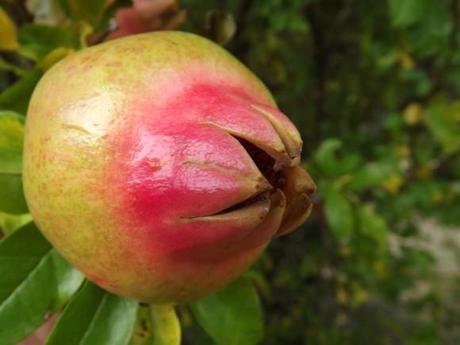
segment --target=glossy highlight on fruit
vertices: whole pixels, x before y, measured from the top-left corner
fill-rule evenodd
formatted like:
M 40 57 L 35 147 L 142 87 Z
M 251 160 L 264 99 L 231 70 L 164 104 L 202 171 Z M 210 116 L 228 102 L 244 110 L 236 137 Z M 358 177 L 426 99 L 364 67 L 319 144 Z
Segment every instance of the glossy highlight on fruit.
M 278 110 L 269 92 L 254 75 L 226 51 L 208 40 L 188 33 L 164 31 L 127 37 L 92 47 L 70 55 L 49 70 L 34 91 L 27 116 L 23 174 L 26 198 L 37 225 L 59 252 L 95 283 L 114 293 L 153 303 L 181 303 L 201 297 L 225 285 L 249 267 L 273 238 L 290 232 L 304 222 L 312 207 L 309 197 L 316 187 L 309 176 L 299 165 L 302 143 L 299 133 L 287 117 Z

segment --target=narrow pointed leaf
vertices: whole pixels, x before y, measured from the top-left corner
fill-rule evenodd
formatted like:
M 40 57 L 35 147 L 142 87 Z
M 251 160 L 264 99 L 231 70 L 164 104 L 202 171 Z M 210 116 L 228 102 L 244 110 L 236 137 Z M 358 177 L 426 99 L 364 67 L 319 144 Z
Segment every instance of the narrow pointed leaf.
M 180 323 L 173 305 L 151 305 L 150 308 L 151 314 L 151 318 L 153 337 L 152 345 L 180 345 L 181 341 L 181 334 Z
M 323 188 L 324 198 L 324 208 L 326 219 L 331 231 L 338 241 L 346 242 L 346 241 L 350 240 L 354 227 L 354 218 L 352 205 L 344 195 L 338 189 L 333 187 L 327 188 Z
M 260 343 L 263 334 L 262 317 L 262 313 L 259 299 L 255 288 L 250 279 L 243 277 L 221 290 L 214 294 L 192 303 L 191 306 L 192 311 L 198 322 L 210 336 L 218 345 L 255 345 Z
M 389 5 L 391 21 L 394 27 L 406 27 L 417 22 L 417 21 L 421 20 L 426 12 L 427 6 L 431 0 L 389 0 Z
M 14 50 L 18 47 L 16 27 L 15 25 L 3 8 L 0 7 L 0 50 Z
M 53 26 L 29 23 L 22 26 L 18 33 L 19 41 L 21 44 L 20 53 L 35 60 L 40 60 L 53 50 L 60 47 L 71 47 L 72 45 L 70 30 L 63 26 Z
M 123 345 L 128 344 L 133 330 L 137 315 L 138 303 L 133 300 L 113 295 L 101 289 L 90 282 L 86 282 L 84 286 L 65 309 L 61 317 L 47 341 L 45 345 Z
M 32 222 L 0 241 L 0 275 L 1 279 L 0 290 L 0 345 L 13 345 L 34 331 L 45 319 L 46 314 L 56 309 L 66 302 L 81 284 L 83 278 L 81 274 L 77 271 L 56 252 L 36 228 Z
M 42 75 L 43 71 L 37 68 L 32 70 L 31 70 L 24 73 L 21 78 L 2 92 L 0 94 L 0 109 L 6 109 L 16 111 L 20 113 L 25 114 L 27 110 L 30 98 L 35 87 Z
M 388 227 L 386 223 L 384 218 L 376 212 L 373 208 L 368 205 L 364 205 L 358 209 L 359 230 L 362 235 L 366 236 L 374 241 L 377 249 L 382 251 L 386 249 L 387 243 Z
M 0 111 L 0 211 L 16 214 L 27 213 L 27 208 L 22 189 L 22 179 L 21 175 L 22 167 L 22 154 L 24 130 L 22 116 L 16 113 L 9 111 Z

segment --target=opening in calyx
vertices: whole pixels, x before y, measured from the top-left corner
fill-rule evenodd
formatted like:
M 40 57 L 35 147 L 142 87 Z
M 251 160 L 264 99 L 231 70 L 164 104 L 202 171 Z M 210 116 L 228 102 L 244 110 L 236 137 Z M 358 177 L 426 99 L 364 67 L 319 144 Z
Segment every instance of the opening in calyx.
M 298 226 L 303 223 L 310 213 L 312 206 L 310 195 L 315 192 L 316 187 L 308 173 L 297 164 L 300 160 L 298 156 L 289 156 L 289 161 L 283 156 L 280 162 L 263 150 L 245 139 L 237 138 L 250 156 L 268 183 L 268 187 L 250 198 L 233 206 L 226 211 L 228 211 L 246 207 L 261 200 L 270 200 L 272 204 L 270 207 L 280 206 L 285 208 L 282 223 L 277 235 L 282 235 L 291 232 Z
M 247 115 L 256 117 L 269 128 L 272 134 L 268 140 L 254 135 L 248 130 L 237 128 L 239 124 L 229 123 L 223 123 L 210 118 L 209 123 L 227 132 L 237 140 L 250 157 L 260 173 L 260 177 L 256 184 L 252 194 L 248 195 L 245 199 L 204 218 L 209 219 L 222 219 L 244 217 L 251 217 L 251 214 L 256 215 L 262 220 L 277 208 L 276 212 L 282 215 L 281 225 L 276 235 L 282 235 L 292 231 L 306 220 L 309 214 L 312 206 L 310 198 L 316 187 L 308 174 L 300 165 L 300 157 L 302 146 L 302 142 L 299 134 L 293 125 L 277 109 L 263 105 L 255 105 L 248 103 L 244 100 L 239 99 L 236 106 L 240 112 L 243 102 Z

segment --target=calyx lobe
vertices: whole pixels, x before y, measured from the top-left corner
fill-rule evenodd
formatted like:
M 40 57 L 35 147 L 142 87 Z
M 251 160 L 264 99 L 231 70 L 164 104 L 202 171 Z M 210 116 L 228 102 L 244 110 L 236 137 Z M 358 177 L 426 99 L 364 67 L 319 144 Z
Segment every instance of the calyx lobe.
M 297 130 L 287 118 L 277 109 L 268 105 L 255 104 L 242 97 L 235 95 L 214 95 L 210 90 L 205 90 L 206 94 L 225 105 L 213 110 L 223 111 L 220 115 L 211 116 L 209 109 L 205 107 L 204 117 L 209 125 L 216 126 L 232 135 L 244 148 L 261 174 L 259 181 L 251 193 L 241 201 L 215 213 L 210 215 L 188 218 L 209 221 L 245 219 L 255 227 L 266 219 L 270 213 L 276 212 L 281 219 L 279 228 L 275 235 L 283 235 L 292 231 L 298 226 L 303 223 L 310 213 L 312 206 L 310 196 L 317 188 L 307 172 L 299 166 L 302 147 L 302 140 Z M 257 126 L 252 126 L 253 122 L 257 122 Z M 208 100 L 208 104 L 216 103 Z M 240 123 L 234 120 L 240 118 Z M 280 206 L 284 212 L 279 211 Z M 261 134 L 256 131 L 260 130 Z

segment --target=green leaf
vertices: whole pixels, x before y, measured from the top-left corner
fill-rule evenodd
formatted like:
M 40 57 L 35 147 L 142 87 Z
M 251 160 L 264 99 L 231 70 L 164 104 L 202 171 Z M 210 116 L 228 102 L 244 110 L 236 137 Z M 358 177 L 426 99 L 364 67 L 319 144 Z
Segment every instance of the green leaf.
M 13 50 L 17 49 L 18 45 L 16 34 L 16 27 L 15 25 L 3 8 L 0 7 L 0 50 Z
M 41 77 L 43 73 L 40 69 L 35 69 L 23 74 L 21 78 L 2 92 L 0 95 L 0 110 L 10 110 L 15 111 L 22 114 L 26 114 L 30 98 L 35 87 Z
M 388 228 L 386 223 L 383 217 L 376 213 L 374 209 L 370 205 L 366 205 L 359 208 L 358 211 L 359 226 L 359 230 L 361 234 L 368 237 L 375 241 L 378 246 L 382 250 L 386 248 L 387 240 Z
M 314 161 L 321 171 L 323 173 L 329 176 L 338 176 L 349 172 L 357 168 L 361 163 L 361 159 L 359 155 L 355 154 L 351 151 L 347 151 L 346 155 L 340 156 L 339 153 L 343 146 L 343 142 L 337 139 L 333 138 L 324 140 L 314 155 Z
M 28 212 L 28 210 L 23 191 L 22 178 L 21 174 L 0 173 L 0 211 L 2 211 L 13 214 L 23 214 Z
M 337 188 L 329 186 L 325 186 L 319 190 L 323 190 L 324 196 L 324 209 L 326 220 L 332 232 L 339 241 L 348 241 L 353 233 L 354 222 L 353 211 L 351 204 L 348 200 Z
M 11 72 L 17 75 L 18 76 L 22 76 L 25 72 L 25 70 L 20 67 L 8 62 L 4 59 L 1 56 L 0 59 L 0 71 L 6 71 Z
M 335 153 L 342 145 L 341 141 L 337 139 L 326 139 L 321 145 L 316 152 L 314 156 L 315 161 L 322 171 L 329 174 L 333 174 L 336 170 L 337 166 L 336 160 Z
M 358 170 L 353 174 L 352 181 L 346 186 L 350 189 L 356 191 L 362 191 L 368 188 L 379 185 L 383 181 L 389 177 L 396 169 L 396 167 L 389 163 L 385 162 L 370 162 Z
M 232 283 L 225 288 L 209 296 L 195 302 L 191 303 L 191 309 L 198 322 L 218 345 L 252 345 L 259 344 L 262 338 L 263 334 L 262 313 L 259 299 L 255 288 L 250 279 L 243 277 Z
M 107 2 L 106 0 L 59 0 L 62 8 L 63 8 L 67 15 L 74 19 L 78 20 L 82 20 L 88 22 L 95 28 L 100 21 Z
M 40 233 L 32 222 L 0 241 L 0 273 L 1 279 L 0 292 L 0 341 L 2 345 L 13 345 L 34 331 L 44 320 L 47 313 L 61 307 L 75 292 L 81 284 L 83 276 L 68 263 L 57 253 Z
M 24 124 L 23 117 L 16 113 L 9 111 L 0 111 L 0 169 L 2 172 L 15 173 L 21 173 L 22 167 L 22 155 L 24 131 Z
M 128 344 L 133 330 L 137 315 L 138 303 L 133 300 L 113 295 L 87 281 L 82 289 L 73 299 L 65 309 L 61 317 L 53 330 L 46 343 L 48 345 L 121 345 Z
M 452 153 L 460 149 L 460 117 L 457 115 L 460 114 L 458 104 L 453 103 L 452 107 L 440 102 L 434 104 L 428 108 L 427 112 L 426 121 L 428 128 L 446 153 Z
M 152 345 L 180 345 L 181 341 L 181 332 L 180 323 L 173 305 L 150 305 L 151 316 L 151 320 L 153 337 Z
M 1 212 L 0 213 L 0 228 L 2 232 L 6 235 L 8 235 L 12 233 L 26 224 L 32 221 L 32 216 L 29 214 L 17 215 L 13 215 Z
M 406 27 L 410 25 L 414 24 L 421 20 L 427 13 L 426 11 L 429 7 L 432 1 L 433 0 L 389 0 L 389 5 L 391 22 L 394 27 Z
M 151 315 L 150 306 L 141 304 L 138 308 L 137 317 L 131 339 L 130 340 L 129 345 L 152 345 L 153 338 L 151 330 L 152 329 L 151 322 Z
M 21 54 L 36 60 L 40 60 L 53 50 L 60 47 L 72 47 L 72 39 L 69 31 L 65 26 L 58 27 L 39 24 L 25 24 L 20 29 L 18 33 L 18 38 L 21 45 L 20 50 Z
M 454 27 L 450 1 L 442 0 L 425 0 L 419 2 L 424 8 L 420 11 L 423 12 L 415 25 L 408 32 L 408 43 L 414 53 L 420 57 L 426 57 L 445 52 L 449 48 L 451 36 L 451 32 Z
M 24 130 L 23 125 L 23 118 L 18 114 L 8 111 L 0 111 L 0 211 L 17 214 L 24 213 L 28 211 L 22 188 L 22 154 Z

